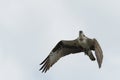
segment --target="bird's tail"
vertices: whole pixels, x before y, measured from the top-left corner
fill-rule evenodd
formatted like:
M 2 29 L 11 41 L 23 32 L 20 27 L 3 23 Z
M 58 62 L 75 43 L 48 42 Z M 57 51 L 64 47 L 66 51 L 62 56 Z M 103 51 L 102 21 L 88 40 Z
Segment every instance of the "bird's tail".
M 91 51 L 88 51 L 88 55 L 91 60 L 94 61 L 95 61 L 95 58 Z

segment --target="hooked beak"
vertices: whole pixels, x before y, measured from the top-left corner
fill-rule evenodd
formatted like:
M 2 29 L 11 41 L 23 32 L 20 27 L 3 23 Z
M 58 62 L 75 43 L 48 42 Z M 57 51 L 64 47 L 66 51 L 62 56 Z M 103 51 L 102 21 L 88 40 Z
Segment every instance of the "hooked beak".
M 79 35 L 83 33 L 83 31 L 79 31 Z

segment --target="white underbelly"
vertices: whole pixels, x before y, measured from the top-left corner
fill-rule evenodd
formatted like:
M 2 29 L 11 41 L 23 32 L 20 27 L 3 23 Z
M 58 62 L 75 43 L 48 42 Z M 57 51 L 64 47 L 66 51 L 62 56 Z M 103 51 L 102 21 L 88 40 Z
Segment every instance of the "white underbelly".
M 79 45 L 83 47 L 83 48 L 87 48 L 88 47 L 87 40 L 85 38 L 84 40 L 80 41 L 82 40 L 78 40 Z

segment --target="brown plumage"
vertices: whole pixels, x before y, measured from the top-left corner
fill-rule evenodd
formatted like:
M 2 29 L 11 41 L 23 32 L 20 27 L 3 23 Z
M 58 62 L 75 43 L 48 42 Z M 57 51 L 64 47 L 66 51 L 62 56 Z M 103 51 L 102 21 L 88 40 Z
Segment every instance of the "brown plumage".
M 91 60 L 94 61 L 95 61 L 95 58 L 91 50 L 95 51 L 95 53 L 99 67 L 100 69 L 102 62 L 103 58 L 103 54 L 101 53 L 103 53 L 101 48 L 97 40 L 96 39 L 92 39 L 88 38 L 84 35 L 82 31 L 79 32 L 79 37 L 77 39 L 69 41 L 63 40 L 59 42 L 58 43 L 53 49 L 47 57 L 40 65 L 41 65 L 43 66 L 39 69 L 43 71 L 41 72 L 45 72 L 50 69 L 51 66 L 52 68 L 52 64 L 53 65 L 62 57 L 70 54 L 74 54 L 79 52 L 83 52 L 87 55 L 88 55 Z

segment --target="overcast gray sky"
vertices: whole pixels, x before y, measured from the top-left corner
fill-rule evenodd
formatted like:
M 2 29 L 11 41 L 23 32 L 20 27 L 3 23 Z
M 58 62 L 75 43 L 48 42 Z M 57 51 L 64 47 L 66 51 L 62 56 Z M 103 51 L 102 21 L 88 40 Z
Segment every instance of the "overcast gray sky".
M 119 80 L 120 69 L 120 53 L 119 49 L 120 42 L 119 44 L 120 38 L 120 1 L 118 0 L 99 0 L 101 1 L 93 0 L 1 0 L 0 3 L 0 80 L 81 80 L 89 80 L 87 79 L 96 80 Z M 69 55 L 61 59 L 45 74 L 38 71 L 40 67 L 39 63 L 41 63 L 46 57 L 52 49 L 57 43 L 58 41 L 63 40 L 70 40 L 74 39 L 78 37 L 78 30 L 83 30 L 86 35 L 91 38 L 96 38 L 99 42 L 102 48 L 104 53 L 104 58 L 101 70 L 98 66 L 97 62 L 91 62 L 87 56 L 82 53 L 73 55 Z

